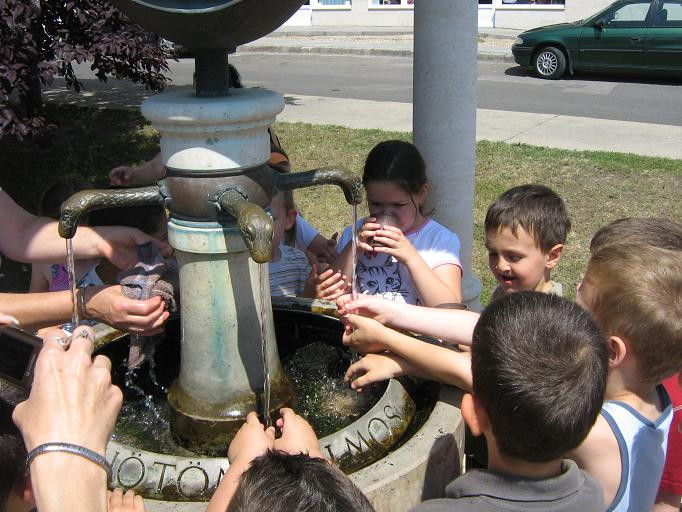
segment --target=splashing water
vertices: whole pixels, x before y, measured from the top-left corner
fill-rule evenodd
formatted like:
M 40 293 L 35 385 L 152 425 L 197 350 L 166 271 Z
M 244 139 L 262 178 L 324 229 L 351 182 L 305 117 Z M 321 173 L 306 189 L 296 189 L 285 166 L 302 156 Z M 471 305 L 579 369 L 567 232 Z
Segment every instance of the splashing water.
M 263 414 L 266 428 L 272 426 L 270 414 L 271 391 L 270 376 L 266 341 L 267 337 L 265 311 L 266 313 L 266 301 L 270 294 L 268 283 L 268 264 L 259 264 L 259 282 L 260 300 L 259 319 L 262 351 L 264 384 L 263 395 Z
M 72 239 L 66 239 L 67 263 L 67 269 L 69 276 L 69 280 L 72 303 L 72 329 L 75 329 L 79 324 L 79 315 L 76 291 L 77 293 L 77 286 Z

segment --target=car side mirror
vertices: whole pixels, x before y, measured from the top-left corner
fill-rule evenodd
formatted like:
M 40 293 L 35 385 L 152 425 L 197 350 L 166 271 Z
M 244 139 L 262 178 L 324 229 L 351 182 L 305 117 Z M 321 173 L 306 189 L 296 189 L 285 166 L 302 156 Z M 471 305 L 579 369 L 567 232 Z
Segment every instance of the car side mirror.
M 600 30 L 603 29 L 606 24 L 606 22 L 604 18 L 600 18 L 593 22 L 592 26 Z

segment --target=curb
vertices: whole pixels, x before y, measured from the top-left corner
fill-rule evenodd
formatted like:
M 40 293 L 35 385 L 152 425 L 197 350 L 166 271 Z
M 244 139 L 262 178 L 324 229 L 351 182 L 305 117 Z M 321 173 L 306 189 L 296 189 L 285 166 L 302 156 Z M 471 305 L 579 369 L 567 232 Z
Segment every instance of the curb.
M 238 47 L 237 54 L 244 52 L 247 53 L 268 53 L 303 54 L 344 55 L 386 56 L 403 57 L 413 57 L 413 50 L 404 50 L 373 48 L 355 48 L 312 46 L 288 46 L 266 45 L 256 45 L 249 44 Z M 512 54 L 498 53 L 478 52 L 478 60 L 505 62 L 515 62 Z

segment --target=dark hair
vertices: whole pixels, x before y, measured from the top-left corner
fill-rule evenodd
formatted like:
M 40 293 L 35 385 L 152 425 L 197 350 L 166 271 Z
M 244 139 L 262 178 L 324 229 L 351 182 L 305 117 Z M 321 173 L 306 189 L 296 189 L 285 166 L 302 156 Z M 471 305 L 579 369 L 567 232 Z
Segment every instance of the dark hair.
M 93 182 L 77 174 L 70 173 L 59 177 L 44 190 L 40 198 L 37 211 L 38 215 L 55 219 L 59 219 L 61 204 L 74 194 L 80 191 L 91 187 Z M 81 219 L 81 223 L 88 220 L 86 219 Z
M 12 411 L 11 407 L 6 403 L 0 401 L 0 511 L 4 511 L 6 503 L 12 490 L 16 487 L 25 475 L 26 470 L 25 461 L 27 453 L 21 434 L 14 424 L 11 417 Z
M 362 183 L 366 187 L 368 183 L 376 181 L 389 181 L 398 185 L 411 194 L 419 194 L 422 190 L 423 186 L 428 182 L 423 158 L 416 147 L 411 143 L 400 140 L 387 140 L 379 143 L 371 150 L 366 159 L 363 172 Z
M 606 246 L 617 243 L 638 244 L 676 251 L 682 251 L 682 225 L 665 218 L 644 218 L 630 217 L 616 220 L 599 228 L 592 238 L 590 245 L 590 252 L 594 253 Z
M 303 454 L 293 455 L 280 451 L 269 451 L 253 460 L 248 470 L 243 473 L 238 486 L 227 508 L 227 512 L 254 512 L 269 511 L 304 512 L 354 512 L 373 511 L 371 504 L 357 486 L 337 468 L 324 460 Z
M 533 462 L 547 462 L 561 457 L 583 441 L 596 421 L 603 402 L 608 368 L 608 351 L 604 337 L 590 314 L 577 305 L 555 295 L 524 291 L 506 295 L 490 304 L 483 312 L 473 332 L 472 358 L 473 395 L 486 411 L 499 450 L 506 455 Z
M 163 219 L 164 210 L 161 205 L 147 205 L 143 206 L 131 206 L 108 208 L 94 211 L 90 213 L 90 226 L 123 226 L 136 228 L 147 234 L 151 234 L 158 230 Z
M 533 236 L 539 248 L 543 251 L 548 251 L 557 244 L 564 244 L 571 227 L 571 222 L 563 200 L 556 193 L 546 186 L 534 184 L 529 184 L 511 188 L 502 194 L 488 209 L 485 219 L 485 232 L 495 232 L 505 228 L 510 229 L 515 236 L 519 226 Z

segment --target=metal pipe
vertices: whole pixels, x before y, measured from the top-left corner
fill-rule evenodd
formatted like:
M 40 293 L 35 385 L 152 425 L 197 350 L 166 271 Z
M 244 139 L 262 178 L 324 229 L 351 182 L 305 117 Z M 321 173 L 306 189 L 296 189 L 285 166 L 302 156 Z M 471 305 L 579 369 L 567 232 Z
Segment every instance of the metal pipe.
M 217 199 L 217 203 L 221 209 L 236 218 L 242 237 L 254 261 L 258 263 L 267 263 L 270 259 L 273 234 L 273 222 L 270 216 L 259 206 L 249 201 L 246 193 L 236 188 L 231 188 L 221 193 Z
M 289 190 L 325 184 L 334 184 L 339 186 L 343 191 L 346 200 L 350 205 L 359 204 L 362 200 L 362 183 L 359 177 L 344 169 L 332 167 L 325 167 L 304 172 L 297 172 L 284 174 L 280 174 L 276 186 L 278 190 Z
M 164 203 L 164 198 L 158 185 L 139 188 L 106 190 L 83 190 L 73 195 L 62 204 L 58 230 L 61 237 L 67 239 L 73 238 L 76 232 L 78 221 L 81 216 L 92 211 L 107 208 L 127 206 L 140 206 Z

